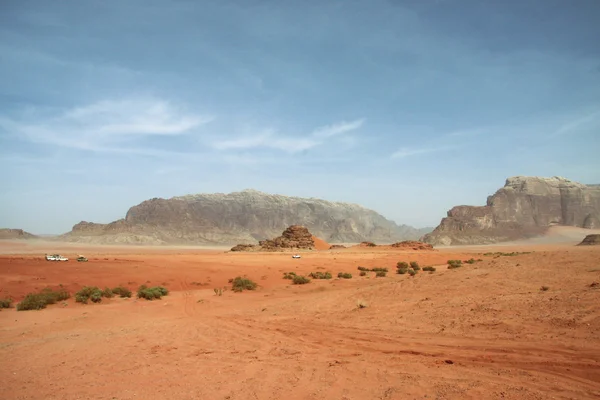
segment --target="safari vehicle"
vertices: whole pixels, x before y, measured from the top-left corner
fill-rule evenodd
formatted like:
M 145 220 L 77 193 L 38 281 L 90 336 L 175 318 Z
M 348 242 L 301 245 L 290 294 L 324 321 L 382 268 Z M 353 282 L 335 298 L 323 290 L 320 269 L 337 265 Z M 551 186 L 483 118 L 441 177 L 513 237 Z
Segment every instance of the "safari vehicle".
M 68 258 L 60 255 L 61 254 L 55 254 L 47 255 L 47 253 L 45 257 L 47 261 L 68 261 Z
M 87 262 L 88 260 L 85 256 L 79 255 L 77 259 L 78 262 Z
M 297 259 L 298 259 L 302 257 L 298 254 L 296 254 L 291 257 Z

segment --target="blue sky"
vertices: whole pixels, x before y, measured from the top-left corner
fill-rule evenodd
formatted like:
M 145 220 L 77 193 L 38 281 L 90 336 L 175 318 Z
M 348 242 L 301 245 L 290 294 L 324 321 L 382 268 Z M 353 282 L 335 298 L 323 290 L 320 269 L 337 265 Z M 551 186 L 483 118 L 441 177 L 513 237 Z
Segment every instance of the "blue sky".
M 137 0 L 117 1 L 51 1 L 3 0 L 0 7 L 0 226 L 26 229 L 35 233 L 63 233 L 80 220 L 107 222 L 123 217 L 129 207 L 146 199 L 204 192 L 228 192 L 251 188 L 267 192 L 353 202 L 375 209 L 392 220 L 420 227 L 436 225 L 450 207 L 460 204 L 481 204 L 512 175 L 562 176 L 586 183 L 600 183 L 600 1 L 591 0 L 494 1 L 490 0 L 246 1 Z

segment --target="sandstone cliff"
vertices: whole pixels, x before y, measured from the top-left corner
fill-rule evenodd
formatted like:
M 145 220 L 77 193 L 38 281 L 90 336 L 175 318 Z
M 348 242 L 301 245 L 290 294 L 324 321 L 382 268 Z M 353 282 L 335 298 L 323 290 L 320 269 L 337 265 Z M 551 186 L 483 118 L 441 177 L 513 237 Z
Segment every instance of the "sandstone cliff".
M 74 226 L 72 231 L 61 236 L 61 240 L 100 243 L 159 244 L 223 244 L 250 243 L 275 237 L 290 225 L 301 225 L 306 227 L 316 236 L 328 242 L 357 242 L 368 240 L 384 243 L 407 239 L 415 239 L 425 233 L 409 226 L 395 224 L 374 211 L 355 204 L 333 202 L 312 198 L 302 198 L 268 194 L 252 190 L 226 194 L 199 194 L 165 199 L 155 198 L 130 208 L 125 218 L 108 224 L 82 222 Z
M 315 238 L 305 226 L 293 225 L 284 230 L 281 235 L 273 239 L 265 240 L 260 241 L 258 245 L 246 244 L 239 244 L 233 247 L 230 251 L 275 251 L 299 249 L 308 250 L 313 250 L 315 247 Z
M 34 239 L 38 237 L 21 229 L 0 228 L 0 240 L 2 239 L 6 240 L 7 239 Z
M 591 229 L 599 227 L 600 213 L 600 185 L 585 185 L 559 177 L 547 178 L 518 176 L 507 179 L 504 187 L 500 189 L 492 196 L 488 197 L 486 206 L 456 206 L 449 211 L 447 216 L 433 232 L 424 236 L 422 241 L 437 245 L 483 244 L 527 238 L 543 234 L 549 226 L 560 225 L 582 227 Z

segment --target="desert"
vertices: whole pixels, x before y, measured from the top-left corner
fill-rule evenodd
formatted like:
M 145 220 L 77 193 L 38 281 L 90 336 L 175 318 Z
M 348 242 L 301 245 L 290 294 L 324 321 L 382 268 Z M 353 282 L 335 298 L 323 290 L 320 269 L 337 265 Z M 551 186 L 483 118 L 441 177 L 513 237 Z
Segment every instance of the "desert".
M 86 286 L 111 287 L 122 285 L 134 291 L 141 285 L 164 285 L 171 293 L 158 300 L 116 297 L 82 305 L 71 298 L 38 311 L 1 310 L 0 338 L 3 362 L 3 399 L 134 399 L 138 398 L 290 399 L 405 399 L 410 398 L 457 399 L 505 398 L 510 399 L 589 399 L 600 397 L 600 264 L 600 246 L 576 246 L 583 230 L 554 228 L 549 235 L 549 243 L 523 241 L 513 244 L 442 248 L 426 251 L 384 246 L 304 251 L 300 259 L 293 259 L 290 252 L 232 252 L 222 249 L 174 247 L 77 245 L 38 241 L 2 241 L 0 261 L 0 296 L 21 301 L 27 293 L 61 286 L 72 294 Z M 307 277 L 312 272 L 332 272 L 333 279 L 312 279 L 308 284 L 296 285 L 282 276 L 290 272 Z M 395 273 L 398 261 L 436 267 L 434 272 L 419 271 L 415 275 Z M 237 276 L 247 277 L 258 284 L 257 289 L 234 293 L 228 280 Z M 69 257 L 69 262 L 47 262 L 42 255 L 51 249 Z M 376 277 L 373 271 L 360 277 L 358 268 L 389 268 L 386 277 Z M 447 260 L 472 260 L 458 268 L 448 268 Z M 78 254 L 85 254 L 90 261 L 81 264 L 73 261 Z M 339 271 L 352 274 L 352 279 L 336 278 Z M 215 288 L 226 289 L 219 296 Z

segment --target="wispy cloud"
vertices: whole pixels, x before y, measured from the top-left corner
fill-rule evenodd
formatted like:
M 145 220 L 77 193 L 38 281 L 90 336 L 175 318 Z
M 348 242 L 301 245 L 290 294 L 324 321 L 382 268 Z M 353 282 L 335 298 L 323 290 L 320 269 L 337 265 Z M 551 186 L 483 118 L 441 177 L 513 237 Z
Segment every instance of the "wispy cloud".
M 308 138 L 281 137 L 275 135 L 272 131 L 268 131 L 255 136 L 241 137 L 214 143 L 213 147 L 219 150 L 245 150 L 259 148 L 266 148 L 275 149 L 290 153 L 293 153 L 310 149 L 320 144 L 318 141 Z
M 457 146 L 441 146 L 439 147 L 417 148 L 402 148 L 392 154 L 391 158 L 396 159 L 403 158 L 411 156 L 418 155 L 426 154 L 452 150 Z
M 365 119 L 360 119 L 349 122 L 341 122 L 321 127 L 316 129 L 309 135 L 302 137 L 280 136 L 273 130 L 264 131 L 254 135 L 238 137 L 214 142 L 213 147 L 219 150 L 245 150 L 261 148 L 275 149 L 289 153 L 294 153 L 310 149 L 321 145 L 330 137 L 355 130 L 359 129 L 364 123 Z
M 348 122 L 344 121 L 337 123 L 325 126 L 318 128 L 313 132 L 312 136 L 322 138 L 326 138 L 341 134 L 359 129 L 365 121 L 364 118 Z
M 581 131 L 586 130 L 593 127 L 596 128 L 600 128 L 600 110 L 596 110 L 596 111 L 577 117 L 566 122 L 561 125 L 551 136 L 560 136 L 570 134 L 575 134 Z
M 27 116 L 27 120 L 12 118 L 0 117 L 0 128 L 8 133 L 32 142 L 50 144 L 65 147 L 96 151 L 119 152 L 123 153 L 128 152 L 151 155 L 162 150 L 123 146 L 124 141 L 128 143 L 145 136 L 168 136 L 189 134 L 196 128 L 211 121 L 213 117 L 190 114 L 168 102 L 156 99 L 126 99 L 104 101 L 67 110 L 58 115 L 43 115 L 42 110 L 34 111 Z

